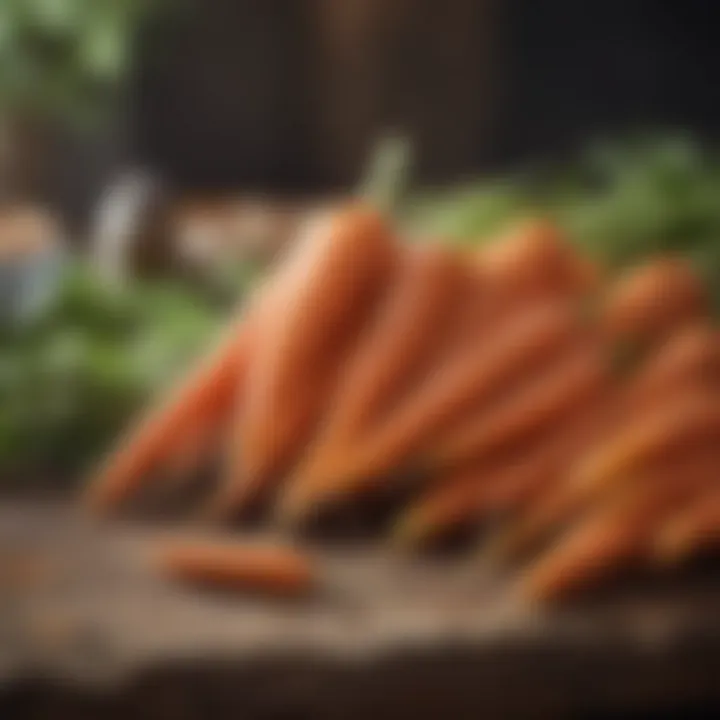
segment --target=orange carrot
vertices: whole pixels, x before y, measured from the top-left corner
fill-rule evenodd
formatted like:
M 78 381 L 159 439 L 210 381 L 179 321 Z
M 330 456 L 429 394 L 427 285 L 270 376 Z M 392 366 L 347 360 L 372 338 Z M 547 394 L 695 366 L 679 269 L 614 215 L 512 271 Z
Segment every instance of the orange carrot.
M 187 432 L 178 438 L 173 456 L 168 459 L 163 468 L 165 478 L 173 483 L 181 483 L 195 475 L 200 470 L 209 465 L 222 449 L 223 441 L 228 429 L 232 406 L 216 417 L 208 418 L 203 424 L 198 417 L 198 423 Z
M 352 453 L 336 458 L 321 468 L 313 468 L 314 474 L 296 477 L 282 497 L 280 515 L 287 521 L 299 520 L 316 505 L 355 493 L 375 484 L 378 477 L 400 467 L 421 451 L 427 442 L 441 433 L 459 416 L 485 402 L 569 342 L 577 333 L 578 321 L 574 313 L 564 304 L 551 303 L 531 310 L 501 328 L 494 337 L 481 340 L 439 367 L 435 373 L 373 432 L 372 436 Z
M 695 443 L 677 445 L 662 452 L 645 454 L 640 461 L 618 469 L 614 475 L 606 477 L 602 484 L 592 487 L 578 486 L 571 469 L 567 478 L 528 508 L 524 515 L 497 538 L 490 549 L 490 554 L 497 559 L 510 559 L 541 545 L 564 528 L 576 517 L 594 504 L 625 491 L 638 473 L 641 478 L 652 477 L 673 477 L 689 486 L 691 482 L 684 477 L 705 476 L 707 466 L 712 466 L 715 442 L 712 438 L 702 438 L 699 434 Z M 669 480 L 663 480 L 671 488 L 673 483 Z
M 707 441 L 712 442 L 720 440 L 720 408 L 713 397 L 703 392 L 688 394 L 665 404 L 643 423 L 636 423 L 632 426 L 621 430 L 618 435 L 584 458 L 571 473 L 570 480 L 572 490 L 585 497 L 600 492 L 612 483 L 614 479 L 628 475 L 642 468 L 646 463 L 671 454 L 681 448 Z
M 339 385 L 334 408 L 327 421 L 328 431 L 350 437 L 366 428 L 394 403 L 417 377 L 445 333 L 460 300 L 458 289 L 464 279 L 462 265 L 452 252 L 442 247 L 427 245 L 410 249 L 395 285 L 355 356 L 351 359 Z
M 525 457 L 518 452 L 518 457 L 502 461 L 479 463 L 450 476 L 433 486 L 401 515 L 394 528 L 393 536 L 401 544 L 407 546 L 424 545 L 441 537 L 456 528 L 464 528 L 480 521 L 486 513 L 501 509 L 508 504 L 508 497 L 531 484 L 542 482 L 551 477 L 552 469 L 546 458 L 549 449 L 542 445 L 537 448 L 532 448 Z
M 633 513 L 626 509 L 609 511 L 603 508 L 573 529 L 523 576 L 521 585 L 523 595 L 533 600 L 546 602 L 559 600 L 579 590 L 594 586 L 641 556 L 644 538 L 638 527 Z
M 198 426 L 222 415 L 243 381 L 254 346 L 256 331 L 254 320 L 250 317 L 233 324 L 228 334 L 214 351 L 187 377 L 183 377 L 161 404 L 153 404 L 141 420 L 135 422 L 87 488 L 85 501 L 95 511 L 108 511 L 118 506 L 139 489 L 158 468 L 169 462 L 175 451 L 177 442 L 193 433 Z
M 400 516 L 393 530 L 393 538 L 403 546 L 416 546 L 426 544 L 445 534 L 454 527 L 470 525 L 476 518 L 476 505 L 484 487 L 489 482 L 487 474 L 500 472 L 496 468 L 477 465 L 464 470 L 451 476 L 434 486 Z M 497 479 L 494 475 L 493 482 Z
M 720 490 L 717 486 L 701 493 L 688 507 L 682 509 L 661 527 L 655 539 L 655 555 L 661 564 L 670 564 L 679 562 L 698 552 L 720 547 Z
M 570 245 L 558 227 L 545 220 L 536 219 L 520 223 L 483 246 L 480 250 L 464 256 L 474 272 L 469 275 L 468 298 L 459 309 L 456 333 L 457 342 L 449 346 L 450 353 L 483 335 L 491 334 L 534 305 L 556 301 L 580 302 L 597 289 L 600 276 L 600 269 L 577 253 Z
M 657 341 L 683 325 L 708 317 L 708 298 L 700 280 L 685 261 L 678 258 L 666 256 L 658 258 L 628 272 L 619 278 L 610 289 L 600 313 L 600 323 L 611 338 L 636 342 Z
M 507 396 L 478 414 L 476 418 L 452 429 L 450 436 L 429 452 L 430 462 L 433 467 L 455 467 L 479 458 L 541 430 L 599 396 L 599 392 L 611 392 L 607 363 L 598 347 L 592 343 L 588 346 L 573 347 L 567 355 L 551 363 L 549 368 L 541 368 L 538 376 L 527 382 L 522 383 Z
M 540 547 L 557 533 L 583 508 L 576 496 L 569 493 L 566 488 L 565 479 L 562 475 L 560 481 L 550 485 L 545 493 L 535 498 L 533 503 L 522 508 L 520 516 L 512 519 L 509 525 L 490 538 L 483 548 L 483 555 L 496 563 L 500 563 L 515 560 L 525 555 L 531 550 Z
M 594 405 L 573 412 L 554 425 L 544 430 L 529 444 L 521 443 L 509 457 L 477 462 L 431 488 L 401 517 L 396 529 L 397 538 L 405 544 L 419 544 L 431 540 L 456 526 L 474 522 L 489 514 L 513 511 L 525 506 L 559 480 L 563 471 L 590 441 L 601 421 L 601 410 Z
M 271 312 L 267 312 L 248 374 L 246 395 L 239 408 L 236 425 L 231 437 L 225 483 L 216 507 L 223 513 L 231 513 L 257 501 L 276 485 L 311 438 L 322 415 L 331 400 L 337 374 L 350 350 L 361 326 L 371 314 L 373 306 L 385 290 L 396 259 L 395 245 L 389 229 L 379 216 L 362 208 L 353 207 L 326 217 L 310 226 L 287 258 Z
M 521 552 L 561 526 L 582 506 L 599 494 L 608 492 L 622 483 L 630 470 L 686 452 L 684 445 L 701 441 L 707 426 L 693 437 L 693 423 L 703 424 L 702 417 L 714 415 L 705 396 L 714 390 L 709 380 L 715 375 L 716 353 L 714 332 L 703 326 L 689 327 L 667 341 L 621 392 L 612 435 L 598 442 L 594 450 L 568 470 L 567 481 L 555 488 L 528 510 L 527 516 L 522 518 L 497 539 L 491 551 L 498 556 L 511 556 Z M 592 479 L 592 463 L 601 462 L 604 456 L 611 465 L 609 469 L 596 471 L 600 474 Z M 629 458 L 612 460 L 612 452 L 622 453 L 625 447 Z
M 281 597 L 293 597 L 306 594 L 312 589 L 315 581 L 315 571 L 308 557 L 293 548 L 276 545 L 261 545 L 236 542 L 175 540 L 162 543 L 157 556 L 158 565 L 162 573 L 173 579 L 203 587 L 254 592 Z
M 714 476 L 714 462 L 708 462 L 705 457 L 691 457 L 678 464 L 661 468 L 647 475 L 641 476 L 606 503 L 594 508 L 587 519 L 583 519 L 531 568 L 527 579 L 524 583 L 524 590 L 533 599 L 554 600 L 578 590 L 590 587 L 630 563 L 639 562 L 646 556 L 657 527 L 681 503 L 693 495 Z
M 460 265 L 460 270 L 456 274 L 455 298 L 452 311 L 446 319 L 445 326 L 436 338 L 436 350 L 428 358 L 436 367 L 474 342 L 494 323 L 498 321 L 500 306 L 498 293 L 491 287 L 485 272 L 474 259 L 470 260 L 460 252 L 456 253 L 455 262 Z
M 326 462 L 328 457 L 341 456 L 399 401 L 437 354 L 460 302 L 465 270 L 457 257 L 450 250 L 435 246 L 421 246 L 405 252 L 394 288 L 390 290 L 375 319 L 359 342 L 357 352 L 349 361 L 339 380 L 334 400 L 312 449 L 299 472 L 306 473 Z
M 567 468 L 577 461 L 605 430 L 615 399 L 610 395 L 573 409 L 555 425 L 543 431 L 543 441 L 527 459 L 524 471 L 515 473 L 503 483 L 494 483 L 488 486 L 479 506 L 479 512 L 523 513 L 528 507 L 533 507 L 544 497 L 553 493 L 555 488 L 564 481 Z
M 579 298 L 597 290 L 601 273 L 599 268 L 582 256 L 573 248 L 557 226 L 547 220 L 533 219 L 520 223 L 481 249 L 478 258 L 481 265 L 491 279 L 520 296 L 528 298 L 551 297 Z
M 720 380 L 720 344 L 715 330 L 705 322 L 687 326 L 674 333 L 652 354 L 629 380 L 623 394 L 623 404 L 627 422 L 631 421 L 629 417 L 638 417 L 672 396 L 686 392 L 691 387 L 717 385 Z
M 468 303 L 473 323 L 471 333 L 491 333 L 534 305 L 555 301 L 579 302 L 597 289 L 600 270 L 582 257 L 571 247 L 557 227 L 544 220 L 532 220 L 518 224 L 474 253 L 473 261 L 483 287 L 482 302 L 474 308 Z

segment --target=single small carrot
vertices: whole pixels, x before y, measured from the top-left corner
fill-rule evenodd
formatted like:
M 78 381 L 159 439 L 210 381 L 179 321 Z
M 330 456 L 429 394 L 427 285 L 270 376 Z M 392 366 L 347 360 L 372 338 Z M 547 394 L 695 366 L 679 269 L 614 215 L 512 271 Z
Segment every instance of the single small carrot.
M 290 252 L 281 270 L 271 309 L 266 313 L 248 373 L 247 392 L 240 403 L 229 443 L 227 465 L 222 489 L 216 503 L 217 513 L 227 515 L 246 508 L 273 490 L 292 466 L 313 436 L 326 409 L 332 401 L 338 373 L 355 343 L 359 330 L 372 314 L 373 307 L 386 290 L 397 259 L 396 247 L 392 233 L 382 217 L 365 208 L 352 206 L 320 217 L 310 225 Z
M 198 540 L 174 540 L 161 543 L 157 553 L 157 564 L 161 572 L 172 579 L 202 587 L 251 592 L 280 597 L 294 597 L 307 594 L 314 588 L 316 571 L 308 556 L 291 547 L 279 545 L 262 545 L 238 542 Z
M 194 432 L 197 427 L 223 414 L 243 381 L 255 345 L 256 331 L 255 320 L 251 316 L 234 323 L 219 345 L 187 376 L 180 379 L 162 403 L 155 401 L 140 421 L 135 421 L 96 475 L 91 480 L 86 490 L 84 500 L 91 509 L 101 512 L 114 509 L 140 489 L 156 471 L 171 462 L 178 442 Z
M 338 499 L 375 486 L 379 477 L 401 467 L 463 414 L 487 401 L 571 341 L 577 334 L 579 322 L 573 310 L 564 303 L 550 303 L 530 310 L 515 319 L 490 338 L 483 337 L 476 343 L 440 366 L 415 393 L 410 394 L 397 410 L 389 414 L 362 446 L 321 468 L 315 467 L 313 474 L 296 477 L 281 498 L 279 510 L 281 518 L 288 522 L 299 521 L 318 504 Z
M 654 546 L 654 555 L 658 562 L 665 565 L 678 563 L 699 552 L 720 547 L 720 489 L 716 486 L 701 493 L 688 507 L 681 509 L 663 524 L 656 535 Z
M 629 340 L 636 343 L 656 342 L 683 325 L 707 318 L 709 305 L 707 294 L 699 278 L 686 261 L 676 257 L 664 256 L 652 260 L 623 274 L 611 287 L 602 304 L 599 321 L 609 337 L 619 340 Z

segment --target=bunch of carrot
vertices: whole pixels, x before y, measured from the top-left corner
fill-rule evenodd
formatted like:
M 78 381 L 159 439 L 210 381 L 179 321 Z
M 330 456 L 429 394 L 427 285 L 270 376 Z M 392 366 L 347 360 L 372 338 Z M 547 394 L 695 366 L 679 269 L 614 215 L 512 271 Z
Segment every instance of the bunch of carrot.
M 720 483 L 714 473 L 720 454 L 720 336 L 711 324 L 704 286 L 680 258 L 657 257 L 617 278 L 577 251 L 554 225 L 544 221 L 526 222 L 477 251 L 459 251 L 441 243 L 403 243 L 385 219 L 366 207 L 353 206 L 315 218 L 206 359 L 133 427 L 88 486 L 87 501 L 97 511 L 111 511 L 169 472 L 191 473 L 219 452 L 223 460 L 221 478 L 204 512 L 211 517 L 229 519 L 260 511 L 287 528 L 299 528 L 315 517 L 402 491 L 404 500 L 390 533 L 397 543 L 417 548 L 466 529 L 486 528 L 484 550 L 494 558 L 525 562 L 522 590 L 537 599 L 550 600 L 592 585 L 619 569 L 653 560 L 664 566 L 720 543 Z M 191 565 L 212 575 L 213 552 L 193 553 Z M 222 548 L 224 574 L 233 565 Z M 183 568 L 183 553 L 174 553 L 174 566 Z

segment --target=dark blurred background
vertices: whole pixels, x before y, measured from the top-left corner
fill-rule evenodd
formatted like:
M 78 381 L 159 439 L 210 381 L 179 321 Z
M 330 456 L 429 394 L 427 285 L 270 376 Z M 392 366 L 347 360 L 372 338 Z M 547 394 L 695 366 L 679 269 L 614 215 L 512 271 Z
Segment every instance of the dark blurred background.
M 419 178 L 441 182 L 565 150 L 590 138 L 625 130 L 630 126 L 680 126 L 714 137 L 720 124 L 720 103 L 714 82 L 720 54 L 716 40 L 717 4 L 706 0 L 587 0 L 447 0 L 441 4 L 430 0 L 306 0 L 290 3 L 279 0 L 195 0 L 169 20 L 163 19 L 146 35 L 141 55 L 134 123 L 137 154 L 181 185 L 193 187 L 250 187 L 299 191 L 347 186 L 357 180 L 358 170 L 378 136 L 389 128 L 400 129 L 414 141 Z
M 708 0 L 544 0 L 342 0 L 153 0 L 144 3 L 137 0 L 7 0 L 0 9 L 0 117 L 30 116 L 42 126 L 41 143 L 36 134 L 10 174 L 19 186 L 18 164 L 27 172 L 29 154 L 40 167 L 25 184 L 75 218 L 87 216 L 101 189 L 128 163 L 144 165 L 175 187 L 196 192 L 261 191 L 307 195 L 352 187 L 378 138 L 390 131 L 403 132 L 412 142 L 415 156 L 414 175 L 420 183 L 439 183 L 512 167 L 569 151 L 596 137 L 613 136 L 633 128 L 681 128 L 703 138 L 714 138 L 720 125 L 720 105 L 714 83 L 720 56 L 716 40 L 718 5 Z M 77 116 L 89 104 L 94 120 Z

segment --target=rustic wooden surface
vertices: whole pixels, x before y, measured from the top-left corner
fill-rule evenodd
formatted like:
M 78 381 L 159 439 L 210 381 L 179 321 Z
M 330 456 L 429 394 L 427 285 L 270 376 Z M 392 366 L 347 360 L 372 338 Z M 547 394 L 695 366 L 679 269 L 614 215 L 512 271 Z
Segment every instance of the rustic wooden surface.
M 553 611 L 533 609 L 513 600 L 508 582 L 464 560 L 403 558 L 374 548 L 314 549 L 323 583 L 316 596 L 306 601 L 285 602 L 211 594 L 171 584 L 154 574 L 152 563 L 153 542 L 162 533 L 175 531 L 93 523 L 68 507 L 6 503 L 0 507 L 0 717 L 90 717 L 105 716 L 183 718 L 235 716 L 244 718 L 451 717 L 539 716 L 720 706 L 720 575 L 707 570 L 661 584 L 649 583 L 615 590 L 591 603 Z

